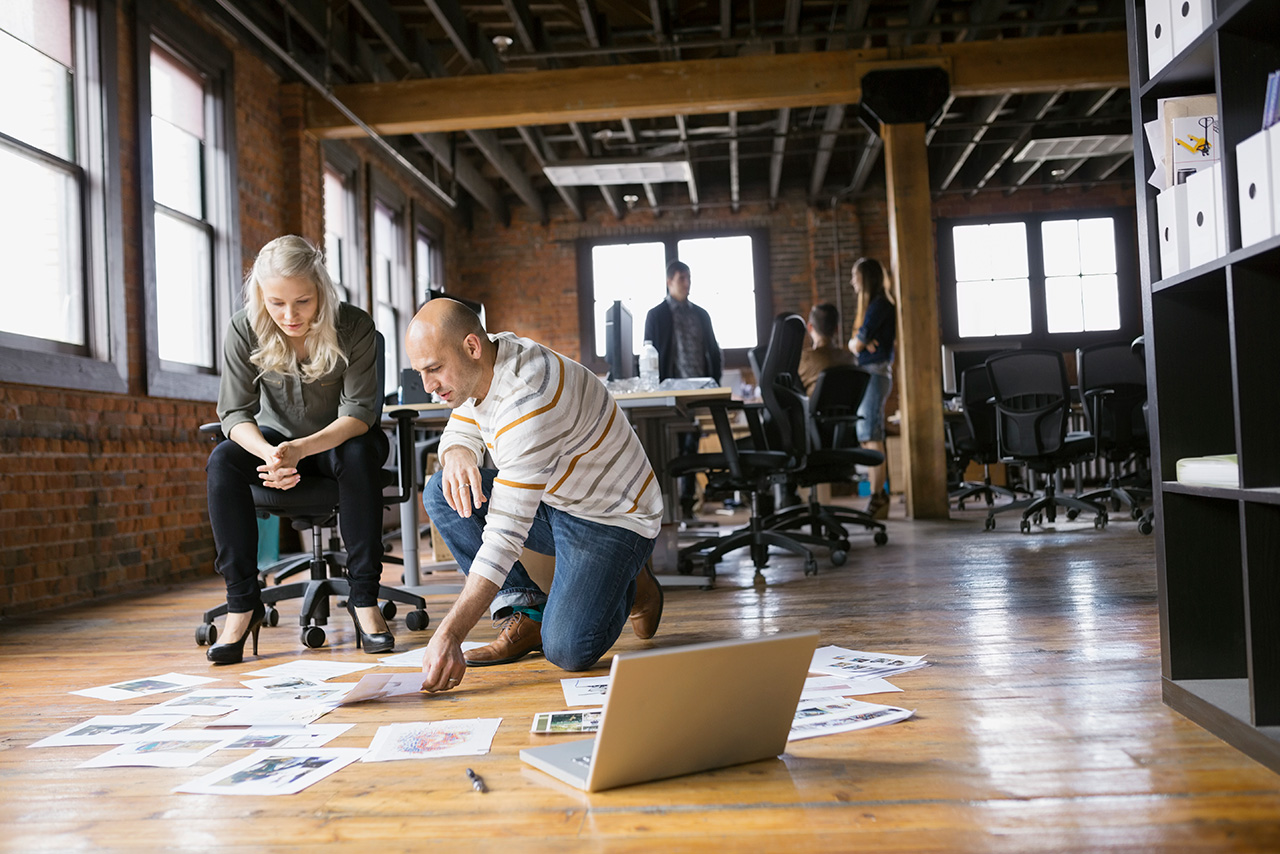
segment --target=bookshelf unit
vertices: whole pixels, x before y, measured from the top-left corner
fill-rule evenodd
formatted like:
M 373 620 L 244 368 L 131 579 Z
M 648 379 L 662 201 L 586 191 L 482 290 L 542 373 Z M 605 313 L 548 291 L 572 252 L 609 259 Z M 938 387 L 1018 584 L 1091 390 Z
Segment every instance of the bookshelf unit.
M 1236 197 L 1235 145 L 1260 130 L 1267 75 L 1280 67 L 1280 39 L 1275 0 L 1216 0 L 1212 24 L 1152 78 L 1147 73 L 1145 0 L 1127 2 L 1139 244 L 1157 516 L 1157 571 L 1164 702 L 1174 709 L 1273 770 L 1280 772 L 1280 236 L 1240 249 L 1240 217 Z M 1146 183 L 1154 164 L 1142 125 L 1156 118 L 1159 99 L 1217 93 L 1224 186 L 1227 255 L 1168 278 L 1160 278 L 1156 223 L 1156 189 Z M 1239 488 L 1201 487 L 1176 483 L 1173 472 L 1180 457 L 1238 453 L 1240 472 Z

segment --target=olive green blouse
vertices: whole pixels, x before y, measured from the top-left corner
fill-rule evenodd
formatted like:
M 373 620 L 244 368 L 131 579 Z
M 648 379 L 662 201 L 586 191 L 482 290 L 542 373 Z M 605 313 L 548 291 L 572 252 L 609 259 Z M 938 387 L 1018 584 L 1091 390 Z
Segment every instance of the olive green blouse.
M 229 436 L 233 426 L 255 420 L 259 427 L 271 428 L 292 439 L 312 435 L 344 415 L 356 418 L 372 427 L 378 414 L 377 397 L 382 391 L 378 388 L 375 327 L 370 315 L 344 302 L 339 307 L 337 323 L 338 343 L 346 358 L 333 372 L 315 381 L 305 383 L 300 376 L 270 372 L 262 375 L 249 359 L 259 344 L 244 309 L 233 315 L 224 344 L 224 364 L 221 378 L 217 410 L 224 436 Z

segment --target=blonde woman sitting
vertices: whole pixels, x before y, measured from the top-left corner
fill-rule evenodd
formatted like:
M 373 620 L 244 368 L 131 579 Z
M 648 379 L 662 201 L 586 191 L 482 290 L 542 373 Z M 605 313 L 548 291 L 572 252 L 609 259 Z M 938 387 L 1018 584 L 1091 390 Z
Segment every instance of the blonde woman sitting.
M 388 439 L 375 423 L 378 396 L 375 327 L 370 315 L 342 301 L 318 250 L 303 238 L 285 235 L 263 246 L 245 283 L 245 308 L 233 315 L 224 344 L 224 363 L 217 410 L 225 440 L 216 446 L 208 460 L 208 504 L 217 553 L 215 567 L 226 581 L 228 613 L 222 636 L 227 640 L 208 649 L 207 658 L 216 665 L 242 662 L 245 640 L 252 634 L 256 656 L 258 632 L 265 615 L 257 577 L 257 526 L 251 484 L 288 491 L 306 478 L 321 475 L 337 480 L 339 492 L 339 526 L 349 557 L 349 607 L 357 633 L 357 644 L 370 654 L 392 650 L 395 641 L 377 607 L 376 596 L 381 573 L 382 465 L 388 454 Z

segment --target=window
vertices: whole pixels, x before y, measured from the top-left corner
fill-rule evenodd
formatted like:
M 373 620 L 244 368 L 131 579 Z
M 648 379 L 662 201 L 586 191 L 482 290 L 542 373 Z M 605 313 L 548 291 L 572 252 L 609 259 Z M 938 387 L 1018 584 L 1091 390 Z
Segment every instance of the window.
M 416 226 L 414 250 L 414 282 L 415 308 L 427 301 L 430 291 L 434 290 L 439 291 L 443 290 L 443 261 L 438 232 L 420 220 Z
M 367 297 L 363 285 L 363 259 L 359 211 L 360 187 L 360 164 L 358 159 L 339 143 L 325 142 L 324 146 L 325 158 L 323 181 L 323 204 L 325 220 L 324 251 L 328 272 L 340 289 L 344 300 L 360 307 L 367 306 Z
M 632 312 L 635 353 L 642 347 L 647 312 L 665 298 L 666 266 L 676 258 L 691 266 L 690 300 L 708 311 L 727 366 L 744 367 L 747 363 L 746 352 L 767 337 L 773 306 L 767 286 L 767 234 L 758 232 L 701 236 L 680 235 L 626 243 L 583 240 L 579 246 L 580 303 L 591 308 L 581 317 L 582 354 L 592 354 L 583 360 L 595 370 L 605 371 L 605 311 L 618 299 Z
M 114 72 L 115 33 L 111 14 L 100 20 L 96 3 L 82 0 L 10 0 L 0 5 L 0 73 L 9 84 L 0 88 L 0 233 L 0 255 L 7 265 L 0 289 L 7 310 L 0 318 L 0 378 L 17 382 L 124 392 L 126 374 L 120 228 L 106 214 L 119 208 L 119 188 L 113 163 L 118 160 L 115 85 L 102 74 Z
M 166 4 L 140 4 L 139 65 L 150 72 L 139 76 L 140 143 L 144 205 L 143 254 L 146 307 L 148 392 L 153 395 L 205 400 L 216 400 L 223 334 L 236 302 L 240 274 L 230 94 L 231 56 L 219 43 Z
M 376 326 L 385 339 L 385 391 L 390 392 L 398 388 L 400 367 L 403 362 L 403 336 L 413 312 L 413 298 L 406 256 L 406 202 L 402 193 L 387 181 L 374 180 L 374 197 L 372 219 L 372 279 L 373 317 Z
M 1011 217 L 1000 221 L 972 222 L 940 221 L 939 226 L 939 260 L 944 342 L 1012 343 L 1066 349 L 1109 340 L 1124 340 L 1139 334 L 1141 322 L 1132 212 L 1108 211 L 1081 215 L 1076 212 Z

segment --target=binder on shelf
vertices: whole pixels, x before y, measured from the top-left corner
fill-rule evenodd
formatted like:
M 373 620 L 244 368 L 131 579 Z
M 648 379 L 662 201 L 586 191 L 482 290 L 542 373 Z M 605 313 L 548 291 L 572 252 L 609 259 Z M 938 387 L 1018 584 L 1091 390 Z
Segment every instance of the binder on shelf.
M 1198 171 L 1186 180 L 1187 196 L 1187 259 L 1191 268 L 1210 262 L 1224 254 L 1220 250 L 1226 240 L 1219 235 L 1223 220 L 1218 214 L 1218 198 L 1220 194 L 1215 182 L 1220 183 L 1221 169 L 1215 166 L 1209 169 Z
M 1239 475 L 1238 456 L 1234 454 L 1184 458 L 1176 462 L 1176 478 L 1179 483 L 1190 485 L 1233 487 L 1239 487 Z
M 1262 131 L 1237 144 L 1236 161 L 1238 181 L 1238 199 L 1240 218 L 1241 246 L 1245 247 L 1267 239 L 1276 233 L 1275 208 L 1280 200 L 1274 197 L 1273 168 L 1269 143 L 1270 131 Z
M 1157 195 L 1157 220 L 1161 278 L 1168 278 L 1190 268 L 1187 243 L 1187 188 L 1185 184 L 1168 188 Z
M 1172 0 L 1170 9 L 1172 21 L 1173 41 L 1173 51 L 1175 56 L 1183 50 L 1210 26 L 1213 19 L 1212 0 Z
M 1170 0 L 1152 0 L 1146 4 L 1146 20 L 1148 67 L 1148 79 L 1155 76 L 1161 69 L 1171 61 L 1174 55 L 1172 24 L 1172 13 Z

